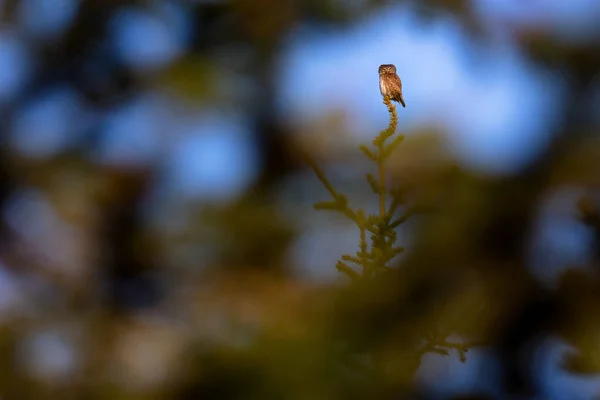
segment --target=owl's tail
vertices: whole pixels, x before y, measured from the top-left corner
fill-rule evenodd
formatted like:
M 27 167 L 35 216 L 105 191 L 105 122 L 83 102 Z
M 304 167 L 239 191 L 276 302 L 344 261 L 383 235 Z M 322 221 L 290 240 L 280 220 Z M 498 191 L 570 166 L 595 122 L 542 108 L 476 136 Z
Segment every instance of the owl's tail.
M 400 103 L 402 104 L 403 108 L 405 108 L 405 103 L 401 95 L 399 98 Z

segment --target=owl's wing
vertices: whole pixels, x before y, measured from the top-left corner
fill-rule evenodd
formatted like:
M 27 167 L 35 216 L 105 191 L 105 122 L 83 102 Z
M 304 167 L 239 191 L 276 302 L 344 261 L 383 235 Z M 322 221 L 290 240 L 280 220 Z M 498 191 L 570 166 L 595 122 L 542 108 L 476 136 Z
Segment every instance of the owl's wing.
M 403 105 L 401 106 L 405 107 L 405 103 L 403 98 L 402 89 L 402 84 L 400 79 L 398 75 L 397 74 L 393 74 L 390 78 L 390 79 L 394 86 L 396 86 L 398 89 L 399 94 L 398 95 L 396 101 L 398 101 Z
M 397 85 L 401 90 L 402 88 L 402 84 L 400 79 L 398 75 L 396 74 L 391 74 L 390 79 L 394 85 Z

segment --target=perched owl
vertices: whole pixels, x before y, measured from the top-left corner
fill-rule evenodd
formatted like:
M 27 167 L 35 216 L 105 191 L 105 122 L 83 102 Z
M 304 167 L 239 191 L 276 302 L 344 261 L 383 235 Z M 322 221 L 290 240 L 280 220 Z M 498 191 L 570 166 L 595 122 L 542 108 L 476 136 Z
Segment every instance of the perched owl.
M 379 66 L 379 81 L 380 91 L 383 96 L 388 96 L 392 100 L 401 103 L 404 108 L 405 104 L 402 93 L 402 84 L 400 79 L 396 73 L 396 67 L 392 64 L 384 64 Z

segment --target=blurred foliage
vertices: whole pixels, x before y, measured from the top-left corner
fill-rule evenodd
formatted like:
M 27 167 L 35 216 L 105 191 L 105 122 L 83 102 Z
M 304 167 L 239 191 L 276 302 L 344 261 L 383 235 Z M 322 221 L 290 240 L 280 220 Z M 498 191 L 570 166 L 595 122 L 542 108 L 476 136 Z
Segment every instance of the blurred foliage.
M 19 29 L 19 1 L 0 2 L 3 23 L 14 28 L 36 55 L 33 78 L 2 110 L 3 122 L 0 155 L 0 292 L 0 397 L 8 399 L 199 399 L 365 399 L 428 398 L 432 390 L 416 378 L 426 353 L 455 357 L 467 363 L 474 348 L 485 347 L 499 364 L 497 398 L 543 397 L 546 392 L 538 375 L 537 353 L 547 339 L 558 338 L 571 347 L 560 367 L 575 374 L 596 374 L 600 369 L 600 313 L 600 164 L 599 120 L 589 106 L 598 90 L 600 40 L 566 41 L 546 29 L 515 29 L 513 37 L 523 55 L 540 69 L 566 78 L 567 86 L 547 147 L 524 168 L 508 176 L 483 175 L 461 168 L 435 140 L 397 144 L 395 108 L 389 102 L 390 126 L 362 150 L 381 170 L 387 156 L 388 181 L 382 173 L 369 176 L 363 192 L 384 199 L 375 214 L 348 208 L 350 200 L 334 189 L 335 178 L 317 168 L 333 199 L 317 207 L 342 211 L 361 231 L 358 253 L 343 256 L 337 268 L 354 278 L 353 282 L 313 282 L 300 278 L 290 250 L 311 215 L 289 216 L 281 202 L 281 188 L 309 168 L 293 144 L 295 127 L 282 122 L 277 87 L 279 68 L 288 38 L 300 28 L 341 30 L 386 8 L 392 1 L 292 0 L 180 1 L 169 3 L 181 10 L 190 23 L 189 46 L 180 58 L 158 70 L 133 68 L 110 51 L 111 18 L 128 6 L 161 16 L 161 1 L 81 0 L 71 23 L 58 39 L 30 37 Z M 109 114 L 143 93 L 155 91 L 194 101 L 193 107 L 244 110 L 260 162 L 258 177 L 240 198 L 219 204 L 207 204 L 160 191 L 161 161 L 134 164 L 99 161 L 96 153 L 105 136 L 104 124 Z M 60 83 L 74 87 L 99 116 L 69 147 L 47 157 L 21 155 L 10 142 L 11 120 L 37 96 Z M 533 242 L 540 236 L 539 220 L 556 218 L 560 212 L 544 210 L 557 193 L 576 189 L 580 201 L 559 204 L 570 218 L 592 236 L 590 256 L 563 272 L 549 286 L 531 271 Z M 485 28 L 467 1 L 404 1 L 426 20 L 455 17 L 477 41 L 485 36 Z M 550 260 L 561 250 L 546 242 L 539 251 Z M 473 380 L 493 379 L 481 372 Z M 310 192 L 311 202 L 320 198 Z

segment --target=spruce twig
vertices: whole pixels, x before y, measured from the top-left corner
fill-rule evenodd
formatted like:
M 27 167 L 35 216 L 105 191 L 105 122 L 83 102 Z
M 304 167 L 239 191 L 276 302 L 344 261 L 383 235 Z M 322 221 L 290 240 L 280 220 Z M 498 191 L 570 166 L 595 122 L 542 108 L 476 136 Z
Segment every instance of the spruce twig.
M 328 179 L 323 171 L 312 158 L 307 157 L 310 165 L 333 199 L 315 203 L 314 208 L 318 210 L 332 210 L 342 213 L 356 224 L 360 232 L 359 251 L 354 255 L 344 255 L 336 266 L 338 270 L 350 277 L 353 281 L 357 279 L 357 272 L 345 262 L 349 262 L 362 266 L 362 278 L 369 278 L 380 272 L 388 270 L 387 262 L 403 251 L 403 247 L 395 245 L 396 237 L 394 230 L 411 215 L 409 214 L 392 222 L 393 214 L 401 202 L 397 189 L 390 190 L 391 203 L 388 211 L 387 206 L 387 192 L 385 163 L 388 158 L 403 140 L 403 136 L 397 135 L 389 145 L 385 142 L 395 135 L 398 120 L 396 108 L 389 98 L 385 97 L 383 101 L 387 108 L 390 118 L 388 127 L 377 135 L 372 142 L 372 148 L 366 145 L 361 145 L 360 149 L 368 159 L 376 163 L 377 167 L 377 178 L 371 174 L 366 174 L 366 180 L 373 191 L 379 198 L 379 210 L 378 215 L 366 215 L 363 209 L 354 210 L 349 206 L 347 198 L 336 190 Z M 367 241 L 367 231 L 371 233 L 370 247 Z
M 346 196 L 337 192 L 325 175 L 322 169 L 309 157 L 309 163 L 331 196 L 333 200 L 315 203 L 314 208 L 320 210 L 326 209 L 341 212 L 356 224 L 360 232 L 359 250 L 353 255 L 344 254 L 336 265 L 336 269 L 350 278 L 352 282 L 372 278 L 378 274 L 392 269 L 387 264 L 395 257 L 404 251 L 404 247 L 396 245 L 397 234 L 395 230 L 412 216 L 423 211 L 415 205 L 407 207 L 402 215 L 393 219 L 398 207 L 406 204 L 403 189 L 396 187 L 390 187 L 389 193 L 391 201 L 388 209 L 386 209 L 388 189 L 386 182 L 385 162 L 393 153 L 405 137 L 401 135 L 395 136 L 398 120 L 396 108 L 389 98 L 385 97 L 383 101 L 387 108 L 390 118 L 388 127 L 377 135 L 372 142 L 372 147 L 361 145 L 360 149 L 368 159 L 376 163 L 377 167 L 377 178 L 370 173 L 366 174 L 367 183 L 378 197 L 379 202 L 378 213 L 374 215 L 366 215 L 363 209 L 354 210 L 350 208 Z M 482 344 L 472 343 L 457 343 L 446 341 L 447 333 L 441 333 L 433 330 L 425 336 L 425 344 L 415 351 L 419 361 L 425 353 L 432 352 L 443 355 L 449 355 L 451 350 L 457 351 L 460 361 L 466 362 L 466 354 L 470 348 Z M 362 274 L 351 267 L 348 262 L 362 267 Z M 367 241 L 367 232 L 370 232 L 370 242 Z M 388 139 L 392 139 L 390 143 L 386 143 Z

